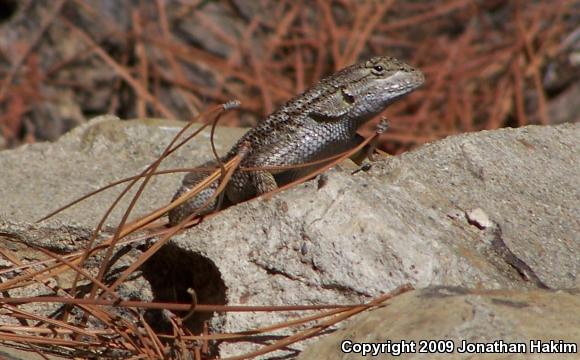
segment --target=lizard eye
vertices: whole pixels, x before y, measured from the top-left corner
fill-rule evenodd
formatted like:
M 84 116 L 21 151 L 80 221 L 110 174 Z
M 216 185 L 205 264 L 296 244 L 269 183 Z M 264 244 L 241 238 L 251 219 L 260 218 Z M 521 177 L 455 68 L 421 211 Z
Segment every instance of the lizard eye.
M 373 68 L 373 73 L 377 74 L 375 75 L 380 75 L 384 73 L 384 67 L 381 65 L 375 65 Z

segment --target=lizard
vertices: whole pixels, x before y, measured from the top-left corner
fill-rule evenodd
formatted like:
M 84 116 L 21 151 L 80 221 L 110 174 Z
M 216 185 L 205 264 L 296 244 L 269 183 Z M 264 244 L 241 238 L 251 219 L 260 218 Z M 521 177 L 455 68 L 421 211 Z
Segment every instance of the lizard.
M 421 86 L 425 79 L 422 72 L 395 58 L 386 56 L 377 56 L 345 68 L 323 79 L 317 84 L 289 101 L 248 131 L 221 160 L 225 163 L 236 155 L 241 149 L 249 144 L 246 155 L 240 163 L 240 167 L 268 167 L 296 165 L 324 159 L 348 150 L 360 144 L 363 139 L 357 132 L 358 128 L 381 112 L 390 104 Z M 312 171 L 313 167 L 277 171 L 267 170 L 245 171 L 235 170 L 225 189 L 224 202 L 214 200 L 202 210 L 198 210 L 214 193 L 220 183 L 218 179 L 188 201 L 169 211 L 169 225 L 176 225 L 191 214 L 204 215 L 225 206 L 238 203 L 268 192 Z M 185 175 L 173 199 L 177 199 L 211 173 L 211 171 L 194 171 Z M 218 166 L 214 160 L 200 166 L 205 168 Z

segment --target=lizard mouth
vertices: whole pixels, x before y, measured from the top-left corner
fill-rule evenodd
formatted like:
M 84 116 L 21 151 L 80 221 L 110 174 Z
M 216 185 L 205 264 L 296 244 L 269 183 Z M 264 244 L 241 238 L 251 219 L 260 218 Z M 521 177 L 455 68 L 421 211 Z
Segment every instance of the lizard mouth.
M 398 71 L 389 77 L 387 82 L 383 87 L 384 92 L 390 96 L 389 103 L 391 103 L 400 97 L 409 93 L 416 89 L 424 84 L 425 78 L 422 72 L 417 70 L 415 71 Z
M 397 89 L 406 90 L 408 89 L 413 90 L 419 87 L 424 84 L 425 80 L 424 74 L 417 70 L 413 71 L 398 71 L 394 74 L 389 77 L 389 85 L 387 89 L 399 90 Z

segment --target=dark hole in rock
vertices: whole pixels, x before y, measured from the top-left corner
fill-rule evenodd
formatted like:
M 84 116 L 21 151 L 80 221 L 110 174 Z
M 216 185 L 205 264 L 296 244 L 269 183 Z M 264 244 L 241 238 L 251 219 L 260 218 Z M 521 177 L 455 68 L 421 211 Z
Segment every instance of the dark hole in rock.
M 183 250 L 169 244 L 160 249 L 143 267 L 143 276 L 150 282 L 154 297 L 154 301 L 161 302 L 192 303 L 192 297 L 187 293 L 187 289 L 193 289 L 197 297 L 197 304 L 226 305 L 226 288 L 218 268 L 212 260 L 198 253 Z M 195 334 L 201 334 L 204 322 L 211 320 L 215 313 L 203 312 L 196 312 L 183 324 Z M 172 332 L 171 324 L 160 311 L 155 310 L 146 314 L 146 319 L 155 330 L 168 333 Z M 189 312 L 180 312 L 175 314 L 181 318 L 185 317 Z

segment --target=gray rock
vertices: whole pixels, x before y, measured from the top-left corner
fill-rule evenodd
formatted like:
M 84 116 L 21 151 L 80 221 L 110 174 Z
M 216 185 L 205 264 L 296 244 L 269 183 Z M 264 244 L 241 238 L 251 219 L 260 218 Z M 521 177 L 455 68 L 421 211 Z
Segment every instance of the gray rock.
M 36 250 L 33 246 L 41 246 L 59 254 L 63 254 L 85 249 L 96 225 L 123 187 L 117 187 L 86 200 L 46 221 L 36 223 L 37 220 L 71 201 L 114 181 L 137 174 L 158 157 L 166 146 L 182 127 L 183 123 L 152 119 L 124 121 L 112 116 L 101 116 L 67 134 L 55 143 L 40 143 L 0 152 L 0 159 L 0 247 L 11 250 L 26 262 L 38 260 L 47 260 L 47 256 Z M 132 219 L 151 211 L 167 203 L 180 183 L 183 173 L 155 177 L 135 209 Z M 205 151 L 209 145 L 209 132 L 205 132 L 167 160 L 160 169 L 192 167 L 210 158 L 212 153 Z M 126 299 L 153 300 L 153 293 L 150 284 L 137 274 L 119 288 L 119 294 Z M 216 135 L 216 149 L 224 153 L 233 141 L 242 135 L 243 129 L 218 129 Z M 126 197 L 105 223 L 105 232 L 98 237 L 98 242 L 104 239 L 119 222 L 124 211 L 129 203 L 130 197 Z M 9 291 L 11 297 L 25 297 L 52 294 L 49 288 L 34 284 Z M 122 248 L 122 255 L 112 267 L 111 273 L 129 266 L 142 253 L 135 248 Z M 56 310 L 58 304 L 41 304 L 23 304 L 20 308 L 34 313 L 46 315 Z M 67 271 L 55 277 L 57 285 L 65 289 L 69 288 L 75 276 L 74 271 Z M 85 268 L 95 276 L 98 267 L 100 256 L 91 259 Z M 13 271 L 0 275 L 2 281 L 8 280 L 23 271 Z M 0 316 L 0 324 L 11 324 L 16 320 L 9 316 Z M 2 259 L 0 269 L 9 268 L 13 263 Z M 88 283 L 81 280 L 80 285 Z
M 394 298 L 384 307 L 364 313 L 355 318 L 346 329 L 338 331 L 305 350 L 297 359 L 344 359 L 360 359 L 362 354 L 351 351 L 361 343 L 406 344 L 406 347 L 398 346 L 385 347 L 385 353 L 377 353 L 374 358 L 381 359 L 388 358 L 403 350 L 400 359 L 444 358 L 449 359 L 470 359 L 482 357 L 486 359 L 521 359 L 525 358 L 544 359 L 578 359 L 578 353 L 558 354 L 551 353 L 530 355 L 531 350 L 537 349 L 538 341 L 548 345 L 552 339 L 563 351 L 568 347 L 561 346 L 560 342 L 575 345 L 577 352 L 580 341 L 580 292 L 533 290 L 469 290 L 458 288 L 436 287 L 409 292 Z M 486 355 L 462 352 L 478 343 L 495 343 L 501 348 L 501 343 L 505 344 L 505 348 L 524 349 L 528 355 L 513 353 L 491 353 Z M 436 349 L 441 346 L 439 352 L 421 353 L 431 348 Z M 440 350 L 452 350 L 448 354 Z M 342 353 L 341 346 L 347 351 Z
M 100 116 L 75 129 L 54 143 L 41 143 L 23 146 L 17 149 L 0 153 L 0 168 L 2 172 L 0 179 L 0 217 L 13 221 L 34 222 L 59 207 L 114 181 L 139 174 L 148 165 L 158 157 L 180 129 L 183 123 L 154 119 L 122 121 L 113 116 Z M 94 227 L 123 188 L 119 186 L 87 200 L 55 217 L 63 221 L 83 226 Z M 151 182 L 134 211 L 135 217 L 146 213 L 170 201 L 184 174 L 158 175 Z M 169 157 L 162 165 L 160 169 L 183 167 L 193 167 L 212 157 L 208 150 L 210 132 L 206 131 L 179 152 Z M 229 149 L 229 144 L 242 134 L 242 130 L 217 130 L 216 145 L 218 151 L 225 152 Z M 127 196 L 105 225 L 116 226 L 129 202 Z
M 494 289 L 521 289 L 533 287 L 567 288 L 579 286 L 578 269 L 580 262 L 579 190 L 580 168 L 578 164 L 580 125 L 566 125 L 557 127 L 529 127 L 515 130 L 509 129 L 456 136 L 423 147 L 412 152 L 375 163 L 372 171 L 354 176 L 340 168 L 329 172 L 326 185 L 319 189 L 314 181 L 283 193 L 270 200 L 259 199 L 233 207 L 206 221 L 198 227 L 178 236 L 158 254 L 158 261 L 167 264 L 205 259 L 216 270 L 212 278 L 224 289 L 222 302 L 234 304 L 269 304 L 274 305 L 360 302 L 408 282 L 419 288 L 439 285 Z M 226 324 L 221 331 L 241 331 L 258 323 L 264 326 L 289 319 L 288 314 L 230 314 L 218 324 Z M 452 217 L 449 213 L 468 213 L 479 207 L 495 225 L 483 230 L 471 224 L 466 217 Z M 198 287 L 198 295 L 207 290 Z M 229 353 L 224 344 L 222 354 Z M 215 287 L 209 292 L 215 297 Z
M 174 237 L 142 270 L 156 300 L 190 302 L 187 287 L 195 290 L 199 303 L 255 305 L 278 305 L 360 303 L 409 282 L 416 287 L 451 286 L 475 289 L 511 289 L 515 293 L 535 288 L 578 288 L 580 259 L 580 205 L 579 124 L 550 127 L 531 127 L 464 134 L 427 145 L 408 153 L 375 162 L 371 170 L 353 175 L 346 163 L 328 172 L 325 183 L 312 181 L 268 199 L 259 199 L 237 205 L 204 220 L 200 225 Z M 72 251 L 67 245 L 70 234 L 84 234 L 92 229 L 120 190 L 111 191 L 79 204 L 36 228 L 29 224 L 69 201 L 110 182 L 139 173 L 160 154 L 179 128 L 155 120 L 124 122 L 105 116 L 73 131 L 54 144 L 36 144 L 0 153 L 0 199 L 0 231 L 19 232 L 35 242 L 34 232 L 51 231 L 64 224 L 66 233 L 56 235 L 62 250 Z M 195 318 L 191 325 L 197 330 L 203 321 L 210 318 L 213 332 L 246 330 L 295 318 L 296 314 L 279 313 L 231 313 Z M 180 182 L 182 174 L 156 176 L 132 215 L 140 216 L 167 203 Z M 196 141 L 164 162 L 162 168 L 194 166 L 211 157 L 205 132 L 205 143 Z M 262 344 L 221 343 L 219 355 L 240 354 Z M 219 130 L 218 152 L 224 153 L 240 134 Z M 115 227 L 127 204 L 126 200 L 105 225 Z M 301 350 L 301 344 L 288 347 Z

